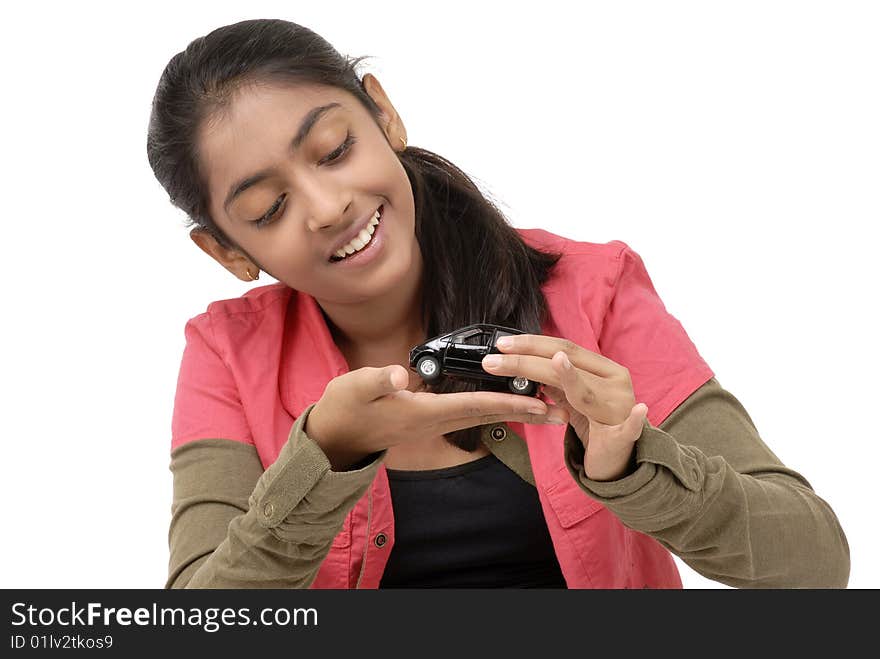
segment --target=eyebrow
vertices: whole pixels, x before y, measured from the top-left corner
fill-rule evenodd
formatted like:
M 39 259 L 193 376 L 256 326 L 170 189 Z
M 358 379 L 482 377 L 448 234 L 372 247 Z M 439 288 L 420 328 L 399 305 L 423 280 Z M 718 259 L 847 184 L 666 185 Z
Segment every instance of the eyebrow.
M 315 107 L 306 114 L 290 144 L 290 149 L 295 152 L 306 138 L 313 127 L 327 111 L 342 106 L 338 101 L 321 106 Z M 225 210 L 241 194 L 251 187 L 266 179 L 274 172 L 270 168 L 262 170 L 235 183 L 231 186 L 223 206 Z

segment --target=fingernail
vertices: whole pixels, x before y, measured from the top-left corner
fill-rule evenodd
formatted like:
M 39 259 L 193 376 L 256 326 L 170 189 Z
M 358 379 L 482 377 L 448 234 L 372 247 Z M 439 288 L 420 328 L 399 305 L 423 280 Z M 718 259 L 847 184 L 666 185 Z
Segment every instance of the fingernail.
M 483 360 L 483 366 L 490 368 L 496 368 L 501 366 L 502 361 L 502 357 L 498 355 L 487 355 Z
M 537 406 L 536 406 L 528 408 L 528 412 L 532 414 L 542 415 L 545 413 L 545 409 L 541 407 Z
M 573 366 L 572 365 L 568 357 L 564 352 L 563 355 L 563 366 L 565 369 L 569 369 Z
M 512 345 L 512 339 L 509 337 L 502 337 L 496 340 L 496 346 L 500 348 L 510 348 Z
M 566 422 L 563 419 L 555 417 L 547 417 L 546 422 L 548 424 L 559 425 L 561 425 Z

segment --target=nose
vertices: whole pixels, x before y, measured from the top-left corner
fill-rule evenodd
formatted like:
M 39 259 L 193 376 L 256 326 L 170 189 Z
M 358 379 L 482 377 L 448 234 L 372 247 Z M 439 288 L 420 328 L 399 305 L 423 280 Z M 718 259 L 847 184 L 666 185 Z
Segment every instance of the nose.
M 338 225 L 342 224 L 348 204 L 341 206 L 337 205 L 333 207 L 310 213 L 306 222 L 309 230 L 315 233 L 325 230 L 330 230 Z
M 315 233 L 333 228 L 342 223 L 351 202 L 350 196 L 342 190 L 331 185 L 326 181 L 319 181 L 312 178 L 311 185 L 300 186 L 300 192 L 306 205 L 307 211 L 306 225 L 310 231 Z

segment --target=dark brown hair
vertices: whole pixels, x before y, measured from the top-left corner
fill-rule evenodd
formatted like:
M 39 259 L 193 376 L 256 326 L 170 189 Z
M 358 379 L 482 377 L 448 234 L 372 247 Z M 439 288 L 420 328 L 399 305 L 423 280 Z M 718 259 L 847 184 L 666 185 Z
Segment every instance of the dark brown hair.
M 206 187 L 200 173 L 196 137 L 201 122 L 226 106 L 231 93 L 244 83 L 256 81 L 306 82 L 339 88 L 352 94 L 378 122 L 379 109 L 365 90 L 355 68 L 365 57 L 352 58 L 341 55 L 326 40 L 307 28 L 289 21 L 260 19 L 230 24 L 192 41 L 185 50 L 172 57 L 161 76 L 153 100 L 147 140 L 147 156 L 153 172 L 170 197 L 170 202 L 188 215 L 188 226 L 197 225 L 210 233 L 222 246 L 238 248 L 222 231 L 208 214 Z M 472 323 L 489 322 L 538 334 L 547 308 L 541 288 L 561 255 L 541 252 L 525 244 L 500 211 L 457 166 L 431 151 L 409 146 L 398 155 L 411 183 L 415 202 L 415 230 L 425 264 L 421 314 L 429 338 Z M 446 440 L 471 452 L 479 445 L 479 427 L 448 434 Z M 475 383 L 443 380 L 429 389 L 438 393 L 475 390 Z

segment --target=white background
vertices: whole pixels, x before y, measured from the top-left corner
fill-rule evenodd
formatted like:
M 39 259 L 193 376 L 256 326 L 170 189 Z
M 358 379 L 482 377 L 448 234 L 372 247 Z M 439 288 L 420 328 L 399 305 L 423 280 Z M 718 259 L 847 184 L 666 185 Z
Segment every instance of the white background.
M 145 137 L 152 94 L 165 63 L 191 40 L 223 24 L 258 17 L 284 17 L 316 30 L 344 54 L 375 56 L 365 67 L 380 79 L 407 126 L 410 144 L 437 151 L 473 175 L 518 227 L 538 227 L 589 242 L 625 241 L 641 255 L 668 310 L 680 320 L 723 386 L 739 397 L 767 443 L 787 465 L 801 472 L 838 513 L 852 550 L 851 588 L 880 587 L 877 498 L 878 224 L 880 217 L 880 11 L 874 2 L 449 2 L 214 2 L 207 3 L 37 3 L 4 11 L 2 105 L 3 254 L 2 390 L 4 519 L 0 587 L 160 587 L 165 582 L 171 479 L 168 471 L 171 411 L 186 321 L 217 299 L 239 296 L 248 288 L 196 248 L 146 163 Z M 678 562 L 686 588 L 723 588 Z

